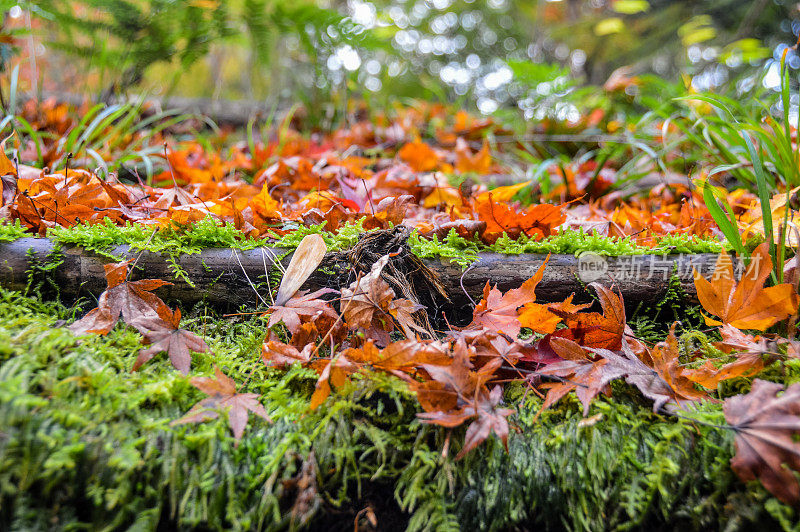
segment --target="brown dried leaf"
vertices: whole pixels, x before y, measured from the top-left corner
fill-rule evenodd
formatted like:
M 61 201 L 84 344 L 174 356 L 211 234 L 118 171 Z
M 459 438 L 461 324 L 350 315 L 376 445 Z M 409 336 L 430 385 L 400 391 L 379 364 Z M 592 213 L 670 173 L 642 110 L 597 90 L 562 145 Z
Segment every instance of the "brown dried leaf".
M 300 330 L 301 322 L 315 321 L 322 317 L 328 317 L 335 321 L 339 317 L 325 300 L 319 299 L 323 295 L 336 292 L 328 288 L 324 288 L 311 293 L 300 292 L 286 302 L 285 306 L 277 305 L 270 306 L 271 315 L 267 326 L 272 327 L 281 321 L 293 335 Z
M 220 411 L 227 410 L 229 423 L 232 432 L 237 442 L 241 439 L 248 420 L 248 411 L 271 423 L 271 421 L 259 399 L 259 395 L 252 393 L 237 393 L 234 381 L 215 367 L 215 378 L 201 377 L 192 378 L 191 383 L 201 391 L 209 396 L 196 404 L 181 418 L 172 422 L 173 425 L 191 423 L 197 423 L 218 418 Z
M 395 292 L 381 276 L 381 272 L 390 259 L 390 255 L 385 255 L 372 265 L 370 272 L 354 282 L 347 288 L 342 290 L 341 306 L 345 321 L 351 328 L 362 328 L 368 331 L 374 329 L 390 331 L 394 328 L 389 311 L 389 305 L 395 296 Z
M 548 408 L 570 392 L 575 391 L 577 396 L 583 407 L 584 416 L 588 415 L 591 402 L 601 393 L 606 393 L 610 382 L 625 375 L 624 370 L 620 367 L 609 364 L 607 360 L 601 358 L 597 360 L 589 353 L 575 342 L 564 338 L 552 337 L 549 342 L 555 353 L 566 360 L 547 365 L 538 371 L 538 375 L 556 377 L 562 381 L 544 385 L 549 389 L 542 409 Z
M 142 316 L 135 319 L 131 324 L 145 336 L 146 343 L 152 344 L 150 348 L 141 350 L 131 371 L 136 371 L 145 363 L 161 352 L 166 352 L 169 356 L 170 361 L 175 368 L 185 375 L 189 373 L 191 365 L 191 356 L 190 351 L 201 353 L 208 352 L 209 348 L 203 339 L 194 333 L 180 328 L 181 314 L 179 308 L 173 312 L 165 305 L 157 309 L 157 316 Z
M 98 307 L 68 327 L 76 334 L 94 333 L 99 334 L 107 334 L 117 322 L 121 316 L 126 323 L 131 324 L 138 318 L 157 316 L 157 309 L 166 305 L 163 301 L 151 291 L 162 286 L 173 284 L 159 279 L 147 279 L 136 281 L 126 281 L 129 261 L 104 265 L 108 285 L 108 289 L 102 293 L 98 301 Z
M 781 384 L 755 379 L 750 393 L 732 397 L 726 400 L 723 407 L 725 418 L 736 432 L 736 453 L 731 462 L 731 467 L 743 481 L 760 480 L 766 489 L 785 504 L 796 505 L 800 500 L 800 487 L 795 472 L 800 471 L 800 444 L 797 439 L 800 434 L 800 384 L 794 384 L 785 389 Z

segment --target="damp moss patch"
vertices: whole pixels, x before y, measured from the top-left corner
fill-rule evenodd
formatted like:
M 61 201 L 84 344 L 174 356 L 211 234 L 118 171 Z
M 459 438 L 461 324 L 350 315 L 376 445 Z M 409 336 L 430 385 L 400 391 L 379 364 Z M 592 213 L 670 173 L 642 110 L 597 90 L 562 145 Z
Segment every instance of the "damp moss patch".
M 669 530 L 746 529 L 756 527 L 787 527 L 798 519 L 793 510 L 776 502 L 757 484 L 744 485 L 731 473 L 732 433 L 690 421 L 658 416 L 624 386 L 616 387 L 613 399 L 597 402 L 585 421 L 574 399 L 534 419 L 541 403 L 521 386 L 508 387 L 505 402 L 517 408 L 508 453 L 492 438 L 462 461 L 452 460 L 463 440 L 463 430 L 453 431 L 449 456 L 441 456 L 447 431 L 416 422 L 417 403 L 400 380 L 375 374 L 355 379 L 315 412 L 306 409 L 316 376 L 298 368 L 281 373 L 266 369 L 258 355 L 267 324 L 259 317 L 219 318 L 201 306 L 187 313 L 189 329 L 204 335 L 215 354 L 194 354 L 192 376 L 210 375 L 216 363 L 238 383 L 240 391 L 258 393 L 274 424 L 251 418 L 240 445 L 235 445 L 224 419 L 197 425 L 170 426 L 203 395 L 159 356 L 137 373 L 129 372 L 141 343 L 138 333 L 118 325 L 108 336 L 77 338 L 60 325 L 72 319 L 75 310 L 0 289 L 0 312 L 4 317 L 0 347 L 0 528 L 7 530 L 122 527 L 231 530 L 291 528 L 292 524 L 351 531 L 358 511 L 372 506 L 382 529 L 440 530 L 516 528 L 594 530 L 654 527 Z M 295 479 L 311 463 L 317 490 L 313 497 L 298 500 Z M 690 415 L 714 425 L 724 422 L 719 405 L 708 404 Z
M 58 243 L 78 246 L 113 259 L 111 250 L 118 245 L 128 245 L 134 249 L 162 253 L 172 256 L 198 253 L 205 248 L 225 248 L 248 250 L 264 245 L 292 250 L 307 234 L 321 234 L 331 251 L 339 251 L 353 246 L 364 232 L 361 221 L 346 224 L 333 233 L 325 229 L 325 223 L 312 226 L 286 224 L 280 229 L 291 231 L 283 236 L 272 230 L 265 238 L 248 237 L 229 223 L 222 224 L 210 216 L 193 224 L 185 225 L 150 226 L 138 224 L 117 225 L 109 220 L 99 224 L 78 224 L 71 227 L 55 227 L 48 230 L 47 237 Z M 585 251 L 610 256 L 653 254 L 659 255 L 683 253 L 717 253 L 726 248 L 719 240 L 688 235 L 665 235 L 656 238 L 654 246 L 642 246 L 629 237 L 620 238 L 569 230 L 540 240 L 531 239 L 523 235 L 514 240 L 505 235 L 489 246 L 478 241 L 464 238 L 452 230 L 443 238 L 423 238 L 415 230 L 409 239 L 410 249 L 422 258 L 443 257 L 465 265 L 477 259 L 477 253 L 492 252 L 514 255 L 527 253 L 578 254 Z M 30 235 L 17 221 L 0 223 L 0 242 L 8 242 Z

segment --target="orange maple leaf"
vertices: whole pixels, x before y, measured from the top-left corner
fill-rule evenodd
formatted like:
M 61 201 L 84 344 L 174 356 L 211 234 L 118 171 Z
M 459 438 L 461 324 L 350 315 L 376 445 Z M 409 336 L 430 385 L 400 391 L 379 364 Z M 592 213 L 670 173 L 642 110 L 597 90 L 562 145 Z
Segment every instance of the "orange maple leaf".
M 562 212 L 563 205 L 543 204 L 532 205 L 525 209 L 519 209 L 508 203 L 512 197 L 530 182 L 524 182 L 516 185 L 501 187 L 481 194 L 476 197 L 473 204 L 478 218 L 488 224 L 481 237 L 488 243 L 494 243 L 503 233 L 507 233 L 510 237 L 515 238 L 522 234 L 537 240 L 553 234 L 558 226 L 562 224 L 566 218 Z
M 597 293 L 603 312 L 577 313 L 556 305 L 550 305 L 550 310 L 555 314 L 563 318 L 568 328 L 557 331 L 553 335 L 572 340 L 585 347 L 615 350 L 621 349 L 626 326 L 626 318 L 624 304 L 621 297 L 601 284 L 596 282 L 589 284 Z
M 739 282 L 735 280 L 732 262 L 727 254 L 721 253 L 716 263 L 714 274 L 711 281 L 704 278 L 698 271 L 694 269 L 694 279 L 699 300 L 706 311 L 719 317 L 721 322 L 705 316 L 706 325 L 716 325 L 729 324 L 739 329 L 765 330 L 776 323 L 797 313 L 800 296 L 791 284 L 782 284 L 765 288 L 764 284 L 772 269 L 773 264 L 768 252 L 768 243 L 763 243 L 756 248 L 752 255 L 750 264 Z
M 398 156 L 410 166 L 415 172 L 426 172 L 434 170 L 439 166 L 439 157 L 433 149 L 427 144 L 418 140 L 406 144 L 398 151 Z
M 537 304 L 535 290 L 541 281 L 550 256 L 549 254 L 535 274 L 518 288 L 510 290 L 503 294 L 495 287 L 491 289 L 488 280 L 484 290 L 483 298 L 473 311 L 473 320 L 469 327 L 470 329 L 485 328 L 494 332 L 501 332 L 516 338 L 522 326 L 529 328 L 536 332 L 546 334 L 554 332 L 557 325 L 563 320 L 562 315 L 572 315 L 591 305 L 576 305 L 572 303 L 573 294 L 563 302 L 552 304 Z
M 731 325 L 723 325 L 720 330 L 723 342 L 718 342 L 714 345 L 725 352 L 729 352 L 737 358 L 733 361 L 718 367 L 711 360 L 707 360 L 703 365 L 697 368 L 684 370 L 685 376 L 692 381 L 710 389 L 716 389 L 721 381 L 743 376 L 744 377 L 752 376 L 763 370 L 774 353 L 768 341 L 760 336 L 753 337 L 740 331 Z
M 481 149 L 473 155 L 468 144 L 461 138 L 457 138 L 455 153 L 456 157 L 456 163 L 455 168 L 458 173 L 465 173 L 488 174 L 491 168 L 492 161 L 488 144 L 485 140 Z

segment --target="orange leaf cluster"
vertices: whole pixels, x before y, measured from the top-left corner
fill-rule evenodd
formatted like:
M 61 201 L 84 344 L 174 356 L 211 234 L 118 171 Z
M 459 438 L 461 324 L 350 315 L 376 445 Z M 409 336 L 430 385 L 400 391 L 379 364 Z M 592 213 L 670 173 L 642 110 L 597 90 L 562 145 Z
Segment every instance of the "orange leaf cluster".
M 325 135 L 301 136 L 288 121 L 280 124 L 276 134 L 216 151 L 190 141 L 167 147 L 158 173 L 145 184 L 134 171 L 125 181 L 100 177 L 85 169 L 96 164 L 83 153 L 71 159 L 54 142 L 43 157 L 48 166 L 63 169 L 53 173 L 0 159 L 3 192 L 0 216 L 19 220 L 34 233 L 44 234 L 49 227 L 102 222 L 146 224 L 159 227 L 190 224 L 207 217 L 233 225 L 247 236 L 264 238 L 284 234 L 300 227 L 325 223 L 328 230 L 335 230 L 345 223 L 361 220 L 365 229 L 385 228 L 402 224 L 417 229 L 424 237 L 445 237 L 452 229 L 461 236 L 491 244 L 503 235 L 543 239 L 564 229 L 583 229 L 613 236 L 626 236 L 643 245 L 655 245 L 654 237 L 665 234 L 713 235 L 719 232 L 697 194 L 663 176 L 663 183 L 622 203 L 616 185 L 616 169 L 591 162 L 551 168 L 551 193 L 538 199 L 553 203 L 532 203 L 538 188 L 528 182 L 490 188 L 468 176 L 490 175 L 510 178 L 511 169 L 501 164 L 503 144 L 491 145 L 485 141 L 487 133 L 501 133 L 501 128 L 489 119 L 477 119 L 462 111 L 450 115 L 444 106 L 422 104 L 397 110 L 393 116 L 380 115 Z M 38 107 L 26 103 L 24 115 L 36 130 L 57 135 L 71 134 L 78 124 L 63 107 L 50 102 Z M 120 139 L 109 125 L 109 150 L 94 154 L 112 161 L 116 152 L 143 143 L 139 133 Z M 749 212 L 753 197 L 740 195 L 730 200 L 741 213 Z M 21 160 L 31 160 L 38 153 L 26 144 L 17 152 Z M 165 138 L 160 132 L 148 140 L 150 149 L 164 146 Z M 468 178 L 458 187 L 448 175 Z M 422 134 L 434 130 L 436 139 L 424 139 Z M 225 135 L 210 144 L 221 145 Z

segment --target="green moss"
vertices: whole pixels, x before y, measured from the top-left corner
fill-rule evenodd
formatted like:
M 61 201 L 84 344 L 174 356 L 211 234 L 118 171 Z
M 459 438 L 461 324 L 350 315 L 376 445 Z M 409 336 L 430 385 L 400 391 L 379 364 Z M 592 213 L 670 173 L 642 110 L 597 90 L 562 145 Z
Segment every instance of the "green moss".
M 591 251 L 598 254 L 612 256 L 653 254 L 657 255 L 685 253 L 719 253 L 724 247 L 719 241 L 692 236 L 678 235 L 667 235 L 656 237 L 657 244 L 653 247 L 641 246 L 629 237 L 621 238 L 604 236 L 600 234 L 568 230 L 538 241 L 522 235 L 514 241 L 505 234 L 487 249 L 494 252 L 508 254 L 539 253 L 568 254 L 577 255 L 585 251 Z
M 589 413 L 602 415 L 593 425 L 583 422 L 576 399 L 569 397 L 536 419 L 541 402 L 518 383 L 507 388 L 506 401 L 518 407 L 508 455 L 493 437 L 459 463 L 451 459 L 463 443 L 464 428 L 452 431 L 449 457 L 440 453 L 449 431 L 416 422 L 417 403 L 397 378 L 375 375 L 355 378 L 314 413 L 306 410 L 316 377 L 311 371 L 295 368 L 282 373 L 265 368 L 258 353 L 267 325 L 261 316 L 220 319 L 203 307 L 186 312 L 188 328 L 204 335 L 215 354 L 194 354 L 192 376 L 210 375 L 216 363 L 237 382 L 240 391 L 258 393 L 274 424 L 251 418 L 240 446 L 235 446 L 225 419 L 194 425 L 169 425 L 203 396 L 160 355 L 133 374 L 129 370 L 141 345 L 138 333 L 118 325 L 107 337 L 76 338 L 57 321 L 71 319 L 75 310 L 0 290 L 0 312 L 4 317 L 0 345 L 0 529 L 13 530 L 58 528 L 93 529 L 120 527 L 229 530 L 289 528 L 295 494 L 289 485 L 312 452 L 318 464 L 319 500 L 309 508 L 309 527 L 351 528 L 356 513 L 370 503 L 382 526 L 415 530 L 506 529 L 606 530 L 631 528 L 688 529 L 775 527 L 797 521 L 793 510 L 770 498 L 758 484 L 743 485 L 730 471 L 732 433 L 697 423 L 654 415 L 647 405 L 618 390 L 609 401 L 598 401 Z M 724 423 L 719 404 L 706 404 L 685 415 L 712 424 Z
M 183 226 L 173 224 L 159 228 L 138 224 L 115 225 L 109 218 L 102 224 L 79 224 L 69 228 L 55 227 L 48 230 L 48 237 L 61 244 L 80 246 L 114 260 L 121 258 L 113 254 L 114 246 L 127 245 L 136 250 L 145 250 L 167 255 L 173 263 L 176 275 L 185 276 L 174 260 L 178 255 L 199 253 L 203 248 L 220 247 L 246 250 L 266 245 L 293 250 L 307 234 L 321 234 L 331 252 L 346 249 L 354 245 L 363 231 L 363 219 L 346 224 L 333 233 L 325 229 L 325 223 L 308 227 L 290 222 L 283 226 L 282 230 L 292 231 L 282 236 L 271 230 L 268 240 L 247 237 L 230 223 L 222 224 L 210 216 L 198 222 Z M 668 235 L 657 238 L 657 245 L 653 247 L 638 246 L 631 238 L 616 238 L 580 231 L 566 231 L 538 241 L 522 235 L 514 241 L 505 234 L 490 246 L 461 237 L 452 229 L 443 240 L 422 238 L 415 230 L 409 239 L 409 248 L 421 258 L 445 258 L 464 267 L 477 260 L 478 253 L 486 251 L 507 254 L 539 253 L 574 254 L 589 251 L 609 256 L 655 254 L 700 253 L 717 253 L 725 247 L 718 241 L 694 236 Z M 14 225 L 6 224 L 0 225 L 0 242 L 13 240 L 26 235 L 25 230 L 16 221 Z
M 519 437 L 510 440 L 510 451 L 507 455 L 495 446 L 488 454 L 468 456 L 456 480 L 459 487 L 455 510 L 464 528 L 485 530 L 524 529 L 612 530 L 637 529 L 681 530 L 745 529 L 762 520 L 771 521 L 763 504 L 771 498 L 757 485 L 746 486 L 739 482 L 730 469 L 732 433 L 685 420 L 679 422 L 656 415 L 615 395 L 614 402 L 598 401 L 592 408 L 593 423 L 585 423 L 575 402 L 546 413 L 536 422 L 530 413 L 518 416 Z M 705 404 L 689 415 L 707 423 L 725 424 L 719 405 Z
M 480 246 L 476 243 L 459 236 L 454 229 L 451 229 L 445 238 L 440 242 L 436 234 L 430 239 L 420 237 L 417 231 L 413 231 L 408 240 L 408 244 L 411 251 L 421 258 L 445 258 L 465 268 L 478 259 L 478 254 L 480 250 Z
M 276 239 L 273 245 L 276 247 L 285 248 L 292 250 L 298 246 L 304 237 L 310 234 L 318 234 L 322 236 L 327 246 L 329 251 L 337 251 L 349 248 L 357 243 L 360 235 L 365 232 L 363 228 L 364 219 L 360 219 L 353 222 L 348 222 L 334 232 L 327 231 L 325 228 L 328 222 L 323 222 L 319 224 L 310 226 L 310 227 L 298 224 L 288 224 L 283 227 L 284 230 L 290 230 L 293 231 L 283 236 L 279 236 L 275 232 L 271 232 L 272 237 Z
M 19 220 L 12 222 L 3 219 L 0 223 L 0 243 L 13 241 L 19 238 L 26 236 L 26 231 L 24 227 L 22 227 Z
M 48 238 L 60 243 L 80 246 L 110 258 L 116 258 L 111 252 L 115 246 L 127 245 L 136 250 L 145 250 L 175 256 L 182 254 L 195 254 L 208 247 L 221 247 L 245 250 L 255 248 L 264 244 L 263 240 L 247 237 L 230 223 L 222 224 L 209 216 L 195 223 L 186 225 L 173 224 L 160 228 L 139 224 L 129 223 L 120 227 L 107 218 L 103 224 L 78 224 L 69 228 L 57 226 L 48 230 Z
M 363 384 L 352 397 L 334 399 L 326 410 L 308 414 L 307 404 L 315 379 L 299 367 L 282 374 L 267 370 L 260 359 L 259 348 L 265 332 L 263 319 L 211 321 L 195 313 L 188 327 L 205 334 L 215 355 L 194 355 L 193 375 L 209 375 L 215 363 L 238 382 L 242 391 L 259 393 L 275 424 L 252 418 L 241 446 L 234 446 L 225 421 L 171 428 L 169 424 L 203 396 L 161 356 L 134 374 L 129 372 L 140 343 L 139 334 L 119 326 L 106 337 L 87 337 L 79 341 L 66 329 L 53 327 L 54 318 L 68 313 L 4 291 L 0 306 L 8 320 L 0 333 L 0 424 L 4 428 L 0 444 L 0 528 L 46 528 L 48 523 L 95 528 L 134 523 L 151 530 L 160 522 L 183 528 L 203 525 L 218 530 L 287 526 L 291 518 L 292 494 L 282 484 L 297 473 L 301 460 L 313 451 L 324 475 L 323 496 L 328 505 L 345 508 L 349 497 L 358 497 L 359 485 L 400 474 L 395 450 L 410 450 L 415 441 L 412 430 L 391 433 L 378 427 L 415 427 L 414 411 L 397 406 L 411 403 L 407 392 L 374 380 Z
M 198 254 L 205 248 L 218 247 L 246 250 L 265 245 L 263 240 L 248 237 L 229 223 L 223 224 L 211 217 L 207 217 L 195 223 L 184 225 L 171 224 L 164 227 L 155 227 L 130 223 L 120 226 L 107 219 L 101 224 L 78 224 L 69 228 L 57 226 L 48 230 L 48 238 L 59 244 L 80 246 L 112 260 L 121 260 L 122 257 L 114 254 L 114 247 L 126 245 L 134 250 L 155 252 L 165 255 L 170 263 L 170 268 L 176 278 L 180 278 L 192 285 L 189 275 L 177 264 L 177 258 L 184 254 Z
M 494 244 L 488 246 L 476 241 L 466 239 L 458 235 L 453 228 L 442 242 L 434 235 L 431 239 L 422 238 L 415 231 L 409 239 L 409 246 L 414 253 L 423 258 L 445 258 L 465 268 L 477 259 L 480 252 L 491 252 L 512 255 L 527 254 L 565 254 L 578 255 L 585 251 L 591 251 L 598 254 L 612 256 L 654 254 L 654 255 L 706 253 L 719 253 L 724 247 L 720 241 L 693 236 L 677 235 L 666 235 L 656 238 L 657 245 L 650 247 L 639 245 L 630 237 L 621 238 L 609 237 L 594 233 L 588 234 L 582 231 L 564 231 L 538 241 L 523 235 L 514 240 L 504 233 Z

